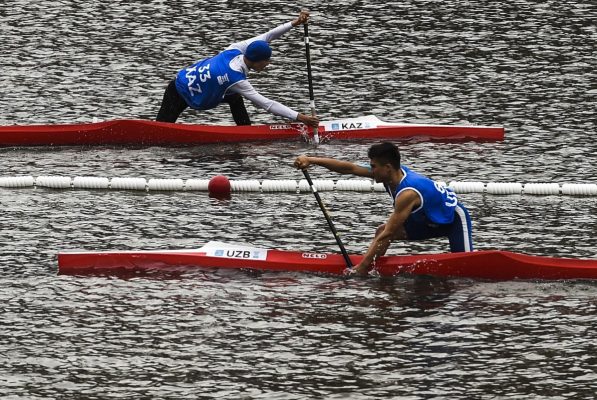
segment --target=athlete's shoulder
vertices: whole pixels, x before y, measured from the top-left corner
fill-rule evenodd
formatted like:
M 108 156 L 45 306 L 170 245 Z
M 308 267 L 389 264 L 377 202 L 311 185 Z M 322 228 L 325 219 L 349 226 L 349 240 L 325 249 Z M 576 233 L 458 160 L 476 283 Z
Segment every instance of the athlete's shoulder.
M 236 48 L 228 48 L 218 53 L 220 54 L 224 54 L 237 55 L 242 54 L 242 51 L 240 49 Z
M 410 178 L 427 178 L 426 176 L 416 171 L 415 171 L 408 167 L 402 164 L 401 163 L 401 168 L 403 172 L 408 178 L 410 175 Z
M 241 50 L 237 49 L 226 49 L 217 54 L 214 58 L 218 58 L 222 59 L 231 60 L 243 54 Z
M 422 196 L 420 192 L 415 188 L 411 186 L 407 186 L 399 190 L 395 197 L 394 205 L 395 209 L 399 209 L 408 208 L 412 209 L 418 207 L 422 202 Z

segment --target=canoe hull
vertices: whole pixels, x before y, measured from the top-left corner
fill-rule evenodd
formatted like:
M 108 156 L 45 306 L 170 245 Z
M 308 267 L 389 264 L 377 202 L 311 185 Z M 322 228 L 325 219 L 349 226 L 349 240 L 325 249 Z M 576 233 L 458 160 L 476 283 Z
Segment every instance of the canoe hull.
M 103 122 L 78 124 L 28 125 L 0 126 L 0 146 L 94 146 L 98 145 L 137 146 L 179 146 L 218 143 L 254 142 L 259 141 L 297 141 L 307 138 L 309 134 L 305 126 L 297 123 L 244 126 L 226 126 L 167 123 L 144 120 L 114 120 Z M 340 125 L 336 130 L 326 129 L 326 124 L 319 127 L 322 140 L 368 139 L 395 139 L 419 137 L 450 141 L 468 140 L 489 141 L 503 140 L 505 130 L 501 127 L 430 125 L 400 124 L 391 124 L 365 128 L 354 128 L 354 124 L 344 128 Z
M 330 254 L 268 250 L 266 259 L 254 259 L 251 255 L 232 257 L 209 255 L 200 249 L 183 251 L 95 252 L 62 252 L 58 254 L 59 273 L 76 275 L 101 274 L 115 274 L 149 271 L 188 270 L 206 268 L 248 269 L 264 271 L 292 271 L 338 275 L 344 274 L 345 266 L 342 256 L 338 254 Z M 530 279 L 550 280 L 571 279 L 597 279 L 597 260 L 542 257 L 502 251 L 478 251 L 470 253 L 450 253 L 381 257 L 376 264 L 376 269 L 381 276 L 388 277 L 405 274 L 497 280 Z M 353 263 L 358 263 L 363 256 L 350 256 Z

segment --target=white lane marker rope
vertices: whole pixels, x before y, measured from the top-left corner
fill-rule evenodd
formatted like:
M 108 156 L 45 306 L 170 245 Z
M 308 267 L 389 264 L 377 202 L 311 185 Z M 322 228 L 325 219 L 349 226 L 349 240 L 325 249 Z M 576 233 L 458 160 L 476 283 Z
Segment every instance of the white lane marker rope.
M 131 177 L 116 177 L 112 178 L 87 176 L 77 176 L 73 178 L 65 176 L 53 176 L 44 175 L 36 177 L 26 176 L 0 177 L 0 188 L 22 188 L 33 187 L 59 189 L 102 189 L 152 191 L 207 191 L 210 179 L 150 179 Z M 597 196 L 597 183 L 529 183 L 505 182 L 451 181 L 446 185 L 458 193 L 480 193 L 494 195 L 558 195 L 581 196 Z M 276 180 L 268 179 L 262 180 L 251 179 L 247 180 L 230 180 L 231 192 L 309 192 L 310 188 L 306 180 Z M 342 179 L 335 181 L 327 179 L 317 179 L 312 180 L 319 191 L 385 192 L 383 185 L 368 179 Z

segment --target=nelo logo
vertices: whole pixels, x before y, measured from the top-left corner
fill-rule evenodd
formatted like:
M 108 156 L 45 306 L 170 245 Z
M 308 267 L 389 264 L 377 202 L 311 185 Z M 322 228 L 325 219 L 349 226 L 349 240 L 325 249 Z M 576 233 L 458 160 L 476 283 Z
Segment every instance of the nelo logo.
M 302 257 L 304 258 L 311 259 L 326 259 L 327 257 L 327 255 L 326 254 L 308 253 L 302 253 Z
M 293 128 L 289 125 L 279 124 L 271 124 L 273 125 L 269 125 L 270 130 L 284 130 Z

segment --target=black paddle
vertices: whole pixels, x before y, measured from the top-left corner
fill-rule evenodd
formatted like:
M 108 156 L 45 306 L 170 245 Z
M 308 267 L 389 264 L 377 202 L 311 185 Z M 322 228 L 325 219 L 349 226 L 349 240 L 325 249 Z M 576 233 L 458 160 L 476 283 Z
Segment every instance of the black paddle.
M 310 101 L 311 112 L 314 117 L 316 114 L 312 77 L 310 57 L 309 37 L 308 28 L 308 23 L 304 23 L 304 37 L 306 54 L 307 64 L 308 81 Z M 319 144 L 319 140 L 318 127 L 313 127 L 313 139 L 315 145 Z
M 345 248 L 340 237 L 337 232 L 333 223 L 324 205 L 318 192 L 316 187 L 314 186 L 310 176 L 307 170 L 303 169 L 303 173 L 310 187 L 311 191 L 314 195 L 319 205 L 334 236 L 344 258 L 347 268 L 352 269 L 353 265 Z

